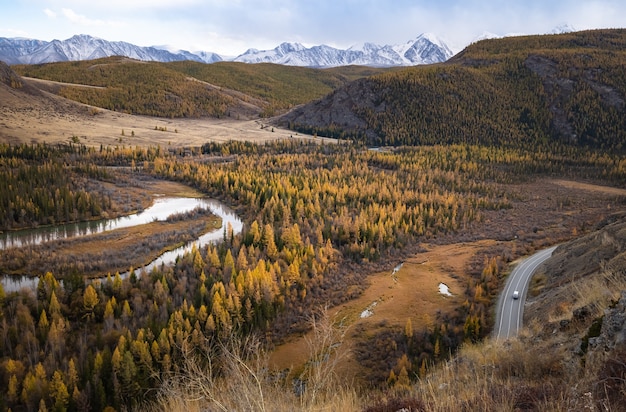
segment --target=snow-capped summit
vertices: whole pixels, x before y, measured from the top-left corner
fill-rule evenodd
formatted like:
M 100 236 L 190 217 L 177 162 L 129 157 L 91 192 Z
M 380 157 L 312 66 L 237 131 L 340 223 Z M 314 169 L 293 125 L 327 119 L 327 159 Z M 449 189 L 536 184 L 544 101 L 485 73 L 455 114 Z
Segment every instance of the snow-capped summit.
M 351 47 L 347 49 L 348 51 L 363 52 L 365 53 L 374 51 L 378 50 L 382 47 L 381 46 L 377 44 L 369 42 L 365 42 L 361 43 L 358 43 L 351 46 Z
M 249 63 L 272 63 L 285 64 L 283 61 L 289 60 L 289 55 L 296 54 L 306 49 L 306 47 L 299 43 L 284 42 L 273 49 L 269 50 L 248 49 L 246 52 L 236 57 L 234 61 Z
M 399 45 L 393 48 L 411 65 L 416 64 L 428 64 L 442 62 L 453 56 L 453 53 L 444 42 L 432 33 L 423 33 L 415 39 L 408 42 L 402 45 Z
M 495 34 L 491 32 L 485 31 L 480 35 L 478 36 L 472 41 L 474 42 L 490 39 L 497 39 L 502 37 L 501 35 Z
M 556 27 L 550 31 L 550 34 L 557 34 L 570 33 L 576 31 L 576 29 L 572 26 L 569 24 L 565 23 Z

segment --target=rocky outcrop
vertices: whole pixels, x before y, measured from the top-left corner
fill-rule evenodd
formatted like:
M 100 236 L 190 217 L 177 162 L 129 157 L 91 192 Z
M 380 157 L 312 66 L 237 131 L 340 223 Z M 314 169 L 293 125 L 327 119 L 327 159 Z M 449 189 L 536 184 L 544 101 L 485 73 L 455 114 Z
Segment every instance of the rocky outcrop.
M 615 306 L 605 310 L 601 328 L 600 335 L 589 339 L 589 351 L 587 357 L 587 361 L 593 363 L 594 358 L 602 357 L 603 354 L 617 350 L 626 350 L 626 291 L 623 291 L 619 300 Z
M 605 311 L 599 336 L 589 339 L 589 349 L 585 360 L 587 376 L 594 382 L 593 390 L 595 399 L 598 399 L 598 410 L 624 410 L 626 398 L 626 291 L 623 291 L 617 304 Z
M 14 89 L 20 89 L 23 85 L 22 81 L 19 75 L 18 75 L 4 62 L 0 61 L 0 83 L 5 84 Z

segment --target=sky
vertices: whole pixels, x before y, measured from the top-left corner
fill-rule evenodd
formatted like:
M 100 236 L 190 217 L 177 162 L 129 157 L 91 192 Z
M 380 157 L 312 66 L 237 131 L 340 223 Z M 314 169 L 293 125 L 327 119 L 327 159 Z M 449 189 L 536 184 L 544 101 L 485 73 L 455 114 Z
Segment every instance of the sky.
M 365 42 L 381 44 L 402 44 L 426 32 L 436 34 L 456 53 L 485 33 L 500 35 L 548 33 L 561 26 L 568 25 L 577 30 L 626 27 L 626 0 L 327 0 L 3 0 L 0 4 L 0 37 L 21 37 L 50 41 L 55 39 L 64 40 L 76 34 L 86 34 L 111 41 L 124 41 L 141 46 L 167 46 L 174 50 L 215 52 L 224 56 L 234 56 L 244 53 L 248 48 L 271 49 L 283 42 L 298 42 L 308 47 L 323 44 L 343 49 Z

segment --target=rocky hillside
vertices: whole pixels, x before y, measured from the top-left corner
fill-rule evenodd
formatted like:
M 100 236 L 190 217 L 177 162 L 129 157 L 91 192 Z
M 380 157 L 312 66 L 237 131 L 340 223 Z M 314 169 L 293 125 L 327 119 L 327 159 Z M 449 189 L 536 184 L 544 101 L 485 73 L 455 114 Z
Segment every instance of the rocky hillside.
M 444 64 L 418 67 L 371 77 L 345 86 L 318 100 L 296 109 L 281 118 L 278 122 L 297 130 L 363 141 L 371 145 L 475 143 L 521 146 L 556 140 L 567 144 L 601 148 L 607 150 L 623 150 L 626 139 L 626 73 L 623 62 L 626 57 L 626 30 L 597 30 L 546 36 L 533 36 L 486 40 L 473 44 Z

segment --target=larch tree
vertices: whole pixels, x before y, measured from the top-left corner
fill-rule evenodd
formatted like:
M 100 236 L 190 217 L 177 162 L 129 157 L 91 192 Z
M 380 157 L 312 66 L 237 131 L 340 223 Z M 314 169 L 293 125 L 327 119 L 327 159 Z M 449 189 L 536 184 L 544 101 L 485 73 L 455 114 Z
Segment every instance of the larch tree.
M 83 295 L 83 304 L 86 314 L 87 320 L 92 320 L 94 316 L 93 312 L 95 307 L 99 302 L 99 298 L 97 293 L 94 287 L 90 283 L 85 289 Z

